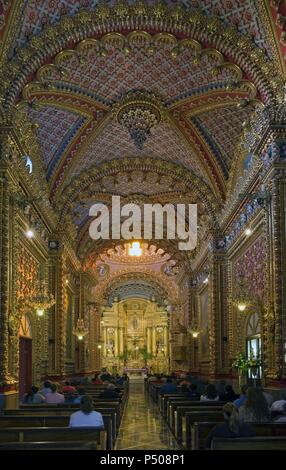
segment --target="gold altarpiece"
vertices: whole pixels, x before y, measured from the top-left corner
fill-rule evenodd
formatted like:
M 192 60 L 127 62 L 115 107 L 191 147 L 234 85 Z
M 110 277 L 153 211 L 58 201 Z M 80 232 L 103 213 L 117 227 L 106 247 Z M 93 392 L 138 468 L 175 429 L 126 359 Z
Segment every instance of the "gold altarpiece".
M 154 302 L 147 300 L 132 298 L 121 301 L 115 300 L 111 307 L 106 307 L 103 313 L 101 325 L 102 353 L 102 366 L 107 367 L 110 372 L 123 372 L 124 368 L 133 369 L 140 369 L 146 367 L 153 372 L 160 373 L 165 373 L 169 371 L 169 333 L 167 313 L 165 307 L 160 307 Z

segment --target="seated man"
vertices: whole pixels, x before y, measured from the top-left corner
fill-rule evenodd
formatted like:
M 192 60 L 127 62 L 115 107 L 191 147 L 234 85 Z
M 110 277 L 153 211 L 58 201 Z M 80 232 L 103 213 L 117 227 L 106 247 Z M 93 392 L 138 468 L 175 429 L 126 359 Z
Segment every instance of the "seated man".
M 159 392 L 160 393 L 176 393 L 177 391 L 177 387 L 173 382 L 171 378 L 167 378 L 166 383 L 161 386 Z
M 81 399 L 80 407 L 80 411 L 73 413 L 70 417 L 69 427 L 97 427 L 104 428 L 104 424 L 102 414 L 93 410 L 93 401 L 90 396 L 84 395 Z

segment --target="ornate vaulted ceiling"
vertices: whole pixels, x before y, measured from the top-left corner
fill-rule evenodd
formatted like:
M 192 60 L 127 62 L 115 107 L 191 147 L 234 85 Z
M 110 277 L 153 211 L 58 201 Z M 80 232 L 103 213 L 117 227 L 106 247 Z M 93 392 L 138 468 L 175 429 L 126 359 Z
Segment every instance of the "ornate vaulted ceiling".
M 271 47 L 267 38 L 266 29 L 265 25 L 259 15 L 259 5 L 260 1 L 248 0 L 241 1 L 237 0 L 182 0 L 181 2 L 172 0 L 168 0 L 164 3 L 170 6 L 180 4 L 191 10 L 197 8 L 201 8 L 206 15 L 216 15 L 220 17 L 226 25 L 231 24 L 237 27 L 240 32 L 251 35 L 259 46 L 271 51 Z M 47 24 L 54 24 L 58 22 L 63 15 L 74 15 L 83 8 L 92 11 L 101 3 L 97 0 L 76 0 L 72 1 L 54 0 L 27 0 L 22 2 L 21 17 L 18 27 L 18 32 L 17 45 L 24 45 L 29 37 L 40 33 Z M 109 5 L 114 5 L 117 1 L 111 0 L 104 2 Z M 135 3 L 134 1 L 128 1 L 129 5 Z M 154 1 L 148 1 L 149 4 L 154 4 Z
M 247 123 L 259 109 L 278 96 L 282 81 L 281 49 L 277 41 L 277 29 L 272 24 L 284 15 L 281 3 L 264 0 L 194 0 L 155 2 L 129 2 L 85 0 L 72 1 L 52 0 L 26 0 L 12 5 L 0 0 L 0 31 L 3 79 L 0 87 L 3 109 L 9 114 L 20 108 L 28 115 L 38 139 L 39 149 L 51 202 L 61 224 L 66 223 L 75 226 L 76 247 L 81 259 L 111 247 L 103 243 L 92 243 L 88 236 L 89 207 L 96 202 L 110 203 L 112 194 L 120 195 L 127 202 L 190 202 L 199 204 L 200 238 L 204 236 L 204 228 L 218 226 L 218 211 L 227 200 L 238 164 L 243 158 L 241 148 Z M 153 130 L 142 151 L 136 148 L 125 130 L 113 119 L 112 108 L 128 91 L 136 89 L 155 93 L 162 101 L 165 111 L 164 120 Z

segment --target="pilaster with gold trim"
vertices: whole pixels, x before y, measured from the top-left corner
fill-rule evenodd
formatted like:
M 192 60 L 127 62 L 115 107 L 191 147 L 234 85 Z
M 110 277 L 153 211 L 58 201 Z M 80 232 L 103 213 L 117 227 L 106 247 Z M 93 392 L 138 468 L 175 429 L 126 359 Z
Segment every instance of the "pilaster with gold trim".
M 0 385 L 5 385 L 10 383 L 11 379 L 9 375 L 9 293 L 9 255 L 10 251 L 9 240 L 9 197 L 10 193 L 9 188 L 9 178 L 7 161 L 4 156 L 4 142 L 0 140 L 0 259 L 0 340 Z

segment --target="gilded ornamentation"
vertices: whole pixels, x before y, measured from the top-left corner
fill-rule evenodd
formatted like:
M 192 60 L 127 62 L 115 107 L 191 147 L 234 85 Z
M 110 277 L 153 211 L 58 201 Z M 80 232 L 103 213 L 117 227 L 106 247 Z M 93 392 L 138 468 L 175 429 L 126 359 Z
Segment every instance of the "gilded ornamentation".
M 153 16 L 154 27 L 160 28 L 164 28 L 170 21 L 174 23 L 174 27 L 179 31 L 183 29 L 185 31 L 193 32 L 196 37 L 194 39 L 200 40 L 200 36 L 206 27 L 210 30 L 210 38 L 213 42 L 215 47 L 219 44 L 223 36 L 224 29 L 222 25 L 216 18 L 203 16 L 197 12 L 182 15 L 178 8 L 171 10 L 166 9 L 163 4 L 157 4 L 152 7 L 147 7 L 149 14 L 145 17 L 139 16 L 138 19 L 143 25 L 147 19 L 152 22 Z M 92 19 L 92 15 L 84 11 L 73 17 L 65 17 L 57 26 L 53 27 L 53 51 L 49 50 L 49 56 L 55 55 L 56 51 L 57 37 L 60 36 L 59 41 L 62 49 L 65 41 L 71 42 L 73 34 L 79 33 L 80 28 L 78 24 L 79 17 L 84 23 Z M 117 21 L 121 22 L 123 17 L 126 22 L 132 24 L 135 18 L 133 9 L 125 4 L 120 4 L 110 9 L 111 24 L 108 26 L 109 18 L 106 13 L 101 17 L 101 21 L 105 21 L 108 28 L 115 27 Z M 25 49 L 25 60 L 29 60 L 30 66 L 34 72 L 36 61 L 40 58 L 42 59 L 45 53 L 46 44 L 49 39 L 49 28 L 40 34 L 39 52 L 35 55 L 35 43 L 33 48 L 28 44 Z M 231 53 L 237 56 L 239 63 L 241 60 L 239 54 L 235 54 L 234 49 L 241 47 L 240 52 L 242 56 L 247 54 L 247 58 L 249 61 L 251 52 L 256 51 L 254 43 L 245 44 L 241 45 L 238 41 L 241 36 L 236 31 L 233 35 L 233 42 L 234 46 L 227 45 Z M 252 63 L 250 67 L 253 67 L 253 75 L 257 81 L 263 72 L 257 70 L 256 65 L 261 65 L 266 59 L 258 52 L 253 54 Z M 90 29 L 94 29 L 95 33 L 100 26 L 97 22 L 89 24 Z M 266 71 L 267 77 L 272 77 L 271 68 L 271 64 Z M 265 91 L 267 96 L 271 95 L 271 86 L 267 86 Z M 10 92 L 7 96 L 7 103 L 10 102 Z M 22 60 L 18 55 L 15 61 Z M 12 74 L 11 65 L 8 73 Z M 18 87 L 20 82 L 19 77 L 17 85 Z M 64 36 L 61 31 L 65 31 Z M 12 75 L 12 79 L 17 78 Z M 192 29 L 190 26 L 191 19 Z
M 146 140 L 151 133 L 151 130 L 161 122 L 164 112 L 163 105 L 154 94 L 144 91 L 134 91 L 127 93 L 120 102 L 116 103 L 113 107 L 113 114 L 118 123 L 127 129 L 135 145 L 138 149 L 142 150 Z

